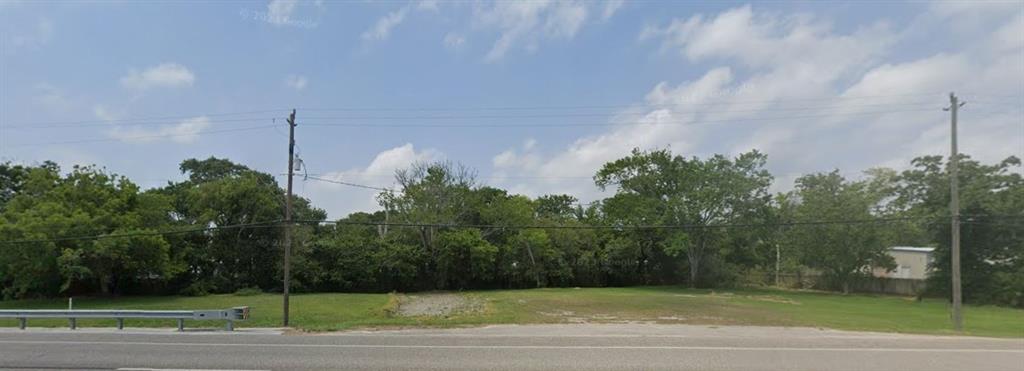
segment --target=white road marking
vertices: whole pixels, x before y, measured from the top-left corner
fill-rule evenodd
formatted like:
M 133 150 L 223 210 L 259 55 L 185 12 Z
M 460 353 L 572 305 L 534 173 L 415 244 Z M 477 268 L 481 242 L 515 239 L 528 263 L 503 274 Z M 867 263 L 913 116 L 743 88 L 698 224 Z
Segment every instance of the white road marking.
M 964 353 L 1003 353 L 1024 354 L 1024 349 L 959 349 L 937 348 L 865 348 L 809 347 L 741 347 L 719 346 L 557 346 L 513 345 L 398 345 L 340 344 L 284 344 L 262 343 L 241 344 L 223 343 L 186 343 L 164 342 L 94 342 L 72 341 L 16 341 L 2 340 L 0 344 L 102 345 L 141 346 L 173 346 L 196 347 L 259 347 L 294 348 L 370 349 L 481 349 L 485 350 L 508 349 L 553 350 L 695 350 L 718 351 L 757 351 L 864 352 Z
M 122 371 L 271 371 L 269 370 L 250 370 L 238 369 L 234 370 L 226 369 L 177 369 L 155 368 L 119 368 L 115 370 Z
M 340 332 L 336 333 L 310 334 L 307 336 L 336 337 L 380 337 L 413 338 L 447 337 L 456 338 L 665 338 L 698 339 L 777 339 L 781 336 L 763 336 L 755 335 L 751 336 L 731 335 L 692 335 L 670 334 L 549 334 L 538 335 L 518 334 L 461 334 L 441 333 L 433 334 L 425 333 L 421 334 L 372 332 Z M 1024 339 L 975 337 L 953 336 L 940 336 L 909 334 L 898 333 L 890 335 L 821 335 L 783 336 L 788 340 L 828 339 L 849 340 L 903 340 L 926 341 L 941 341 L 978 340 L 1001 342 L 1018 342 L 1024 344 Z

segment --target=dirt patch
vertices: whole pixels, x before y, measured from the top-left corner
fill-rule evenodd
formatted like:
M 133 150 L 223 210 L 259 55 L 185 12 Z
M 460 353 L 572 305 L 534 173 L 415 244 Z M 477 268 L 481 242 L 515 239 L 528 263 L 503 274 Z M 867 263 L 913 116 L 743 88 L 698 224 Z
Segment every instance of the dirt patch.
M 754 296 L 747 296 L 747 298 L 754 300 L 761 301 L 779 303 L 786 304 L 801 305 L 801 303 L 791 299 L 783 297 L 771 295 L 758 295 Z
M 482 312 L 484 308 L 484 302 L 479 300 L 459 294 L 447 293 L 438 293 L 436 294 L 428 294 L 406 295 L 399 297 L 399 304 L 396 313 L 400 316 L 412 317 L 423 316 L 431 316 L 442 317 L 460 314 L 475 313 Z

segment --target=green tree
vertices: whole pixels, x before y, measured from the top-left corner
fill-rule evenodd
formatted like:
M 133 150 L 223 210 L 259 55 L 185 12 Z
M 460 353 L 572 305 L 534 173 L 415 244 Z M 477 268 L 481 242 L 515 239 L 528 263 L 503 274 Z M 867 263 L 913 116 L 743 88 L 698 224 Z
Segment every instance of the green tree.
M 485 240 L 484 240 L 479 229 L 456 229 L 442 232 L 438 239 L 439 252 L 438 257 L 438 275 L 444 282 L 443 288 L 459 290 L 469 288 L 475 283 L 479 284 L 491 281 L 494 277 L 495 265 L 498 249 Z
M 396 179 L 400 187 L 400 193 L 392 192 L 383 192 L 378 197 L 382 207 L 386 209 L 392 221 L 416 224 L 424 224 L 413 231 L 423 254 L 426 258 L 419 272 L 425 275 L 424 280 L 432 287 L 442 287 L 446 285 L 445 278 L 439 271 L 440 251 L 437 244 L 438 235 L 442 228 L 438 225 L 453 225 L 471 217 L 474 211 L 470 204 L 470 195 L 475 183 L 474 172 L 462 165 L 449 162 L 435 162 L 433 163 L 415 163 L 409 168 L 396 172 Z M 404 233 L 411 232 L 407 228 Z
M 284 218 L 284 191 L 280 188 L 272 175 L 256 171 L 230 161 L 211 157 L 205 160 L 188 159 L 182 162 L 180 170 L 189 177 L 186 181 L 171 184 L 152 192 L 171 197 L 176 224 L 192 228 L 212 226 L 243 226 L 192 235 L 172 242 L 172 256 L 180 256 L 188 263 L 183 275 L 177 279 L 177 289 L 187 293 L 230 292 L 247 287 L 258 287 L 265 290 L 280 289 L 282 253 L 282 229 L 274 225 Z M 321 221 L 327 217 L 324 212 L 311 206 L 308 200 L 293 196 L 293 216 L 294 220 Z M 305 243 L 316 226 L 294 227 L 293 254 L 300 259 L 310 244 Z M 295 285 L 301 290 L 302 281 L 296 280 Z
M 1024 179 L 1013 169 L 1021 167 L 1021 160 L 1012 156 L 994 164 L 983 164 L 962 154 L 959 163 L 959 173 L 961 216 L 961 266 L 964 300 L 968 302 L 1005 304 L 1024 307 L 1024 262 L 1024 191 Z M 930 274 L 928 288 L 932 293 L 948 297 L 951 285 L 950 270 L 951 226 L 949 222 L 950 187 L 948 165 L 942 156 L 925 156 L 912 160 L 913 168 L 900 173 L 897 203 L 909 215 L 925 217 L 932 221 L 926 228 L 928 240 L 937 245 L 932 273 Z
M 45 166 L 29 170 L 18 193 L 7 204 L 0 216 L 0 236 L 3 240 L 40 239 L 49 241 L 25 244 L 6 244 L 0 247 L 0 279 L 6 297 L 22 297 L 32 295 L 52 296 L 61 293 L 118 293 L 125 287 L 147 281 L 163 282 L 176 272 L 167 251 L 168 242 L 161 236 L 114 237 L 121 234 L 133 234 L 166 227 L 171 222 L 169 202 L 160 196 L 140 193 L 138 187 L 125 178 L 91 167 L 76 167 L 63 178 L 55 166 Z M 98 238 L 78 238 L 91 235 Z
M 690 286 L 696 286 L 701 276 L 701 266 L 716 252 L 712 248 L 721 236 L 721 232 L 711 226 L 743 220 L 767 207 L 770 199 L 768 191 L 772 178 L 764 168 L 767 157 L 756 151 L 741 154 L 733 159 L 715 155 L 705 160 L 675 156 L 668 150 L 643 151 L 634 150 L 630 156 L 605 164 L 595 177 L 596 184 L 603 190 L 610 186 L 616 187 L 616 196 L 627 195 L 631 196 L 621 201 L 623 212 L 614 212 L 613 198 L 605 202 L 610 216 L 620 215 L 623 223 L 640 223 L 685 226 L 688 237 L 675 239 L 688 242 L 683 249 L 687 256 Z M 657 245 L 649 242 L 639 242 L 651 246 Z M 641 253 L 647 250 L 641 246 Z
M 802 263 L 809 267 L 821 270 L 830 281 L 841 287 L 844 293 L 848 293 L 853 280 L 869 274 L 872 267 L 892 268 L 892 258 L 887 254 L 888 246 L 881 223 L 870 223 L 876 216 L 873 212 L 882 201 L 879 194 L 871 191 L 868 182 L 848 182 L 836 171 L 824 173 L 805 175 L 797 179 L 796 188 L 790 196 L 794 203 L 794 221 L 809 223 L 824 222 L 820 224 L 806 224 L 790 229 L 789 242 L 799 250 Z M 868 222 L 855 224 L 830 222 L 851 220 Z

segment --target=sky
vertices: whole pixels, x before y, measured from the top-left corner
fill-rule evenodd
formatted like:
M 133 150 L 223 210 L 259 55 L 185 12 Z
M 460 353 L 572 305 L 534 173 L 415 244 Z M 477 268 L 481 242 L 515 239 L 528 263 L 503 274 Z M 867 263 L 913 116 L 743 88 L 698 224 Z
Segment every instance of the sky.
M 186 158 L 222 157 L 274 175 L 282 185 L 287 168 L 287 115 L 296 108 L 296 150 L 303 163 L 294 190 L 337 219 L 351 212 L 377 210 L 376 190 L 326 182 L 321 179 L 385 188 L 394 186 L 394 172 L 416 162 L 451 160 L 475 168 L 479 182 L 529 196 L 566 192 L 586 203 L 609 195 L 596 189 L 592 177 L 602 164 L 626 156 L 633 149 L 668 149 L 681 156 L 737 155 L 754 149 L 767 154 L 775 191 L 787 191 L 800 174 L 837 170 L 852 180 L 871 167 L 907 168 L 915 156 L 949 154 L 949 93 L 967 102 L 959 112 L 959 150 L 987 163 L 1024 153 L 1024 2 L 813 2 L 449 1 L 387 1 L 129 2 L 114 1 L 38 2 L 0 0 L 0 160 L 32 165 L 51 159 L 68 171 L 74 165 L 95 164 L 150 189 L 183 179 L 177 165 Z

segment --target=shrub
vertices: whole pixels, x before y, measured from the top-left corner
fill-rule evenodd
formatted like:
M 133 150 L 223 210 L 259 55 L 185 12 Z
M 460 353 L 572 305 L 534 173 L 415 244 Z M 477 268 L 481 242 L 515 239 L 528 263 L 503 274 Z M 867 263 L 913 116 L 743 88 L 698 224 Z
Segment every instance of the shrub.
M 262 294 L 262 290 L 260 288 L 256 287 L 249 287 L 245 288 L 242 288 L 238 290 L 234 293 L 234 295 L 239 296 L 253 296 L 257 295 Z

